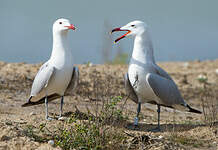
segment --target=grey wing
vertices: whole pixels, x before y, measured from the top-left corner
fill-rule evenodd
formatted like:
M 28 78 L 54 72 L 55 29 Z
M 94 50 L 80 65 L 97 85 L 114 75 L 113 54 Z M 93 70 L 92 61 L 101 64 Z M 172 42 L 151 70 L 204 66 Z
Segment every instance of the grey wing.
M 37 74 L 33 82 L 32 88 L 31 91 L 31 96 L 35 96 L 39 93 L 48 85 L 49 81 L 54 73 L 54 67 L 50 65 L 49 66 L 49 62 L 45 62 L 47 63 L 43 64 Z
M 185 103 L 180 93 L 180 92 L 177 87 L 173 80 L 170 80 L 161 76 L 157 75 L 158 74 L 149 73 L 146 77 L 147 81 L 152 89 L 156 96 L 160 98 L 162 104 L 169 106 L 180 104 L 185 104 Z
M 155 64 L 154 67 L 156 71 L 156 73 L 163 77 L 168 79 L 171 80 L 172 80 L 172 79 L 168 73 L 160 67 L 159 66 Z
M 131 100 L 132 100 L 136 103 L 138 103 L 138 99 L 136 94 L 129 80 L 128 74 L 127 72 L 124 76 L 125 87 L 126 93 Z
M 77 86 L 79 82 L 79 69 L 77 67 L 73 67 L 73 70 L 71 80 L 65 92 L 65 95 L 69 95 L 74 91 Z

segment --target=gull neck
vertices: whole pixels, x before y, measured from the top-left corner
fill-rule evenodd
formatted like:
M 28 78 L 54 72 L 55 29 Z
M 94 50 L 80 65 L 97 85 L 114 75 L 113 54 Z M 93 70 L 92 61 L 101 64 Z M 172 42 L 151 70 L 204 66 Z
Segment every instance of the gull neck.
M 68 44 L 67 32 L 53 32 L 53 47 L 52 51 L 51 58 L 62 57 L 60 56 L 65 56 L 69 55 L 70 53 L 69 49 Z M 69 53 L 69 54 L 65 54 L 68 53 Z
M 138 35 L 137 34 L 134 41 L 134 45 L 132 55 L 132 59 L 140 62 L 141 63 L 145 64 L 148 63 L 155 63 L 153 52 L 153 48 L 151 38 L 150 40 L 150 36 L 148 32 L 149 31 L 144 31 L 142 34 Z

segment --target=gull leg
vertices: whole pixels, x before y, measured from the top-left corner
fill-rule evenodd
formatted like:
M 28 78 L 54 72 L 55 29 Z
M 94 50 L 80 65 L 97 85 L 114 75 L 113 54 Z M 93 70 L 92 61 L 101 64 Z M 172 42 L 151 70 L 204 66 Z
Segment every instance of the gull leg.
M 157 128 L 160 132 L 160 105 L 157 105 L 158 109 L 157 108 L 158 116 L 158 124 Z
M 63 117 L 62 116 L 63 110 L 64 99 L 64 96 L 61 97 L 60 109 L 60 113 L 59 118 Z
M 137 114 L 134 121 L 134 125 L 137 126 L 138 126 L 138 119 L 139 121 L 138 117 L 141 110 L 141 102 L 138 103 Z
M 49 117 L 48 116 L 48 102 L 47 95 L 46 93 L 45 102 L 45 110 L 46 116 L 45 114 L 45 119 L 49 121 L 53 119 Z
M 158 124 L 156 128 L 150 130 L 148 131 L 155 132 L 160 132 L 161 131 L 160 126 L 160 105 L 158 103 L 157 105 L 158 119 Z

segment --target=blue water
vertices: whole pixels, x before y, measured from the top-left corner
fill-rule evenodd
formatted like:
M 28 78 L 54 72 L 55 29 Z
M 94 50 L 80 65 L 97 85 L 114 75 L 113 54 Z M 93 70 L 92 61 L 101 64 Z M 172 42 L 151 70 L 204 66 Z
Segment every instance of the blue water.
M 42 0 L 0 0 L 0 61 L 37 63 L 42 61 L 46 61 L 50 56 L 52 45 L 52 25 L 55 20 L 62 17 L 70 19 L 71 21 L 78 29 L 69 33 L 70 43 L 70 47 L 75 55 L 74 62 L 78 64 L 90 61 L 94 63 L 103 63 L 102 48 L 109 48 L 109 57 L 111 60 L 119 47 L 124 52 L 130 55 L 133 47 L 133 38 L 127 38 L 119 42 L 119 44 L 113 45 L 107 32 L 112 28 L 121 26 L 133 20 L 141 20 L 146 22 L 149 26 L 153 41 L 155 57 L 157 61 L 179 61 L 200 59 L 201 60 L 218 58 L 218 0 L 184 0 L 180 1 L 172 0 L 127 0 L 123 1 L 113 0 L 108 1 L 104 0 L 94 0 L 88 1 L 82 0 L 78 1 L 72 0 L 52 0 L 48 1 Z M 113 38 L 120 36 L 116 33 Z

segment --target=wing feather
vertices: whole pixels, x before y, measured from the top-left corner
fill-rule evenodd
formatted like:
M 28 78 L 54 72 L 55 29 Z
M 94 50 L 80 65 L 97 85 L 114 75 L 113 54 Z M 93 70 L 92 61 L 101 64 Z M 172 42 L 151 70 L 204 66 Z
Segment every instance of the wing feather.
M 173 80 L 168 79 L 161 76 L 157 74 L 149 73 L 146 76 L 147 81 L 154 92 L 156 96 L 158 96 L 163 104 L 171 106 L 174 105 L 181 104 L 185 104 L 185 103 L 176 85 Z
M 130 82 L 128 75 L 128 73 L 126 73 L 124 77 L 125 86 L 126 94 L 128 95 L 130 99 L 134 101 L 136 103 L 138 103 L 138 98 Z
M 169 74 L 164 70 L 162 68 L 155 64 L 154 67 L 156 71 L 156 73 L 165 78 L 173 81 Z
M 46 63 L 42 65 L 35 78 L 33 82 L 32 88 L 31 91 L 31 96 L 35 96 L 43 90 L 48 84 L 51 78 L 54 73 L 54 69 L 55 70 L 53 66 L 49 65 L 49 62 L 46 62 Z
M 71 95 L 71 94 L 75 89 L 78 85 L 79 81 L 79 69 L 77 67 L 73 67 L 73 70 L 71 80 L 69 83 L 69 84 L 65 92 L 65 95 Z

